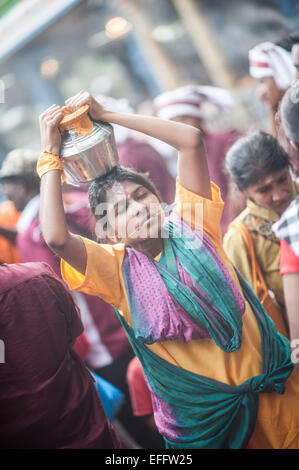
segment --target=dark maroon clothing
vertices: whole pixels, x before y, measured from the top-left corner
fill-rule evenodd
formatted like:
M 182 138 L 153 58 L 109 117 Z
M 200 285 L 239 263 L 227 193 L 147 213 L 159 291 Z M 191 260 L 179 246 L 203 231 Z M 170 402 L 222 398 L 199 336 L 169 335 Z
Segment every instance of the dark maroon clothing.
M 117 147 L 119 158 L 119 162 L 122 166 L 133 169 L 143 173 L 148 172 L 151 179 L 157 188 L 163 201 L 170 205 L 173 202 L 175 194 L 175 181 L 169 172 L 165 160 L 151 145 L 144 141 L 140 141 L 132 138 L 131 137 Z
M 234 216 L 231 212 L 228 199 L 229 191 L 229 185 L 228 176 L 225 172 L 224 168 L 225 162 L 225 156 L 227 151 L 240 136 L 238 132 L 234 131 L 212 132 L 208 132 L 204 131 L 204 137 L 207 153 L 210 178 L 220 189 L 222 198 L 225 203 L 221 221 L 222 235 L 226 232 L 229 223 L 233 220 Z
M 60 448 L 109 449 L 118 447 L 119 443 L 107 419 L 90 375 L 84 364 L 72 349 L 72 344 L 83 329 L 73 299 L 62 283 L 45 263 L 25 263 L 27 264 L 0 265 L 0 337 L 5 343 L 5 363 L 0 365 L 0 448 Z
M 125 332 L 116 316 L 112 307 L 108 304 L 98 297 L 85 294 L 79 294 L 84 296 L 94 322 L 100 333 L 101 340 L 111 357 L 111 362 L 130 350 L 129 343 Z M 41 233 L 39 218 L 38 215 L 31 223 L 29 227 L 23 232 L 18 234 L 17 239 L 17 244 L 20 258 L 22 262 L 36 262 L 43 261 L 50 265 L 57 275 L 61 278 L 60 265 L 60 258 L 55 255 L 47 246 Z M 64 195 L 64 200 L 68 203 L 65 207 L 66 218 L 69 230 L 74 233 L 79 233 L 86 236 L 90 221 L 90 212 L 88 207 L 86 193 L 77 193 Z

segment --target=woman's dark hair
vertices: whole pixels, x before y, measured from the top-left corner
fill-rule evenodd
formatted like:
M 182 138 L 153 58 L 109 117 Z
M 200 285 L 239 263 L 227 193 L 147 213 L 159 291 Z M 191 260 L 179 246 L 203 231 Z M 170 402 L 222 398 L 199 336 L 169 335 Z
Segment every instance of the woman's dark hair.
M 143 186 L 156 196 L 161 203 L 161 197 L 158 191 L 153 183 L 150 179 L 147 174 L 138 172 L 121 166 L 116 166 L 108 173 L 98 178 L 92 182 L 90 186 L 88 192 L 90 209 L 96 217 L 96 209 L 98 204 L 106 202 L 107 192 L 113 185 L 114 183 L 119 182 L 130 181 L 134 183 L 139 184 Z
M 275 138 L 269 134 L 261 131 L 255 131 L 237 140 L 226 154 L 225 165 L 226 170 L 239 190 L 244 190 L 259 182 L 268 175 L 275 173 L 291 165 L 290 160 L 288 155 Z

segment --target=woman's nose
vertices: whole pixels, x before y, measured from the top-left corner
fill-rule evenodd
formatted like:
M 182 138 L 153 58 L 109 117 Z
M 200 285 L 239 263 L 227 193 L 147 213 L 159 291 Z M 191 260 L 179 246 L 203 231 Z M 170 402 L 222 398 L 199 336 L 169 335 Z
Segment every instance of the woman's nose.
M 132 216 L 138 216 L 143 209 L 144 211 L 144 206 L 136 201 L 132 201 L 130 205 L 129 206 L 129 211 Z
M 279 188 L 275 187 L 273 190 L 272 195 L 272 199 L 275 203 L 276 202 L 282 199 L 282 193 Z

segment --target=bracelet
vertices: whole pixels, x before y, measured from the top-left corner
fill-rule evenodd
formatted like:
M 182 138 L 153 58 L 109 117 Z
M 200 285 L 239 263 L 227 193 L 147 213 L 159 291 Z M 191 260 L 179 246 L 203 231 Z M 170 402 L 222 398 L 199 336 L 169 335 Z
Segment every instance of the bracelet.
M 59 170 L 61 173 L 61 177 L 62 181 L 65 181 L 66 177 L 64 171 L 64 170 L 61 159 L 60 159 L 59 155 L 48 152 L 44 151 L 46 152 L 42 152 L 39 158 L 37 165 L 37 172 L 40 178 L 45 174 L 50 171 L 55 170 Z

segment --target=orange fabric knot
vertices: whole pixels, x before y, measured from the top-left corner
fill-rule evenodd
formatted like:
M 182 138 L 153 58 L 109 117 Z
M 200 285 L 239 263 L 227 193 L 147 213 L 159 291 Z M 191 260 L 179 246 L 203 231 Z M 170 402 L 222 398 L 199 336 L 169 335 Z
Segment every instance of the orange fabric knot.
M 63 183 L 66 179 L 66 174 L 65 176 L 63 165 L 58 155 L 47 152 L 42 152 L 39 158 L 37 165 L 37 172 L 40 178 L 46 173 L 49 171 L 56 170 L 60 170 L 61 174 L 61 179 Z
M 61 121 L 59 127 L 61 132 L 74 128 L 78 135 L 83 136 L 90 135 L 93 129 L 93 123 L 90 119 L 87 114 L 89 109 L 89 105 L 85 105 L 73 112 L 69 111 L 67 107 L 64 107 L 63 110 L 64 117 Z

